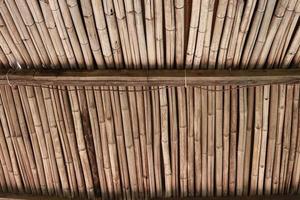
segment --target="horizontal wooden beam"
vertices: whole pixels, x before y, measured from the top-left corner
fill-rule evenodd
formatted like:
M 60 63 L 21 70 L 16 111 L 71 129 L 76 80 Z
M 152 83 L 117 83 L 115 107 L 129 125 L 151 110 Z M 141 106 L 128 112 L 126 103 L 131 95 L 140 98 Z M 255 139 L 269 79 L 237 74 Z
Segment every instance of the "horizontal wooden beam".
M 7 71 L 0 71 L 0 85 L 59 85 L 94 86 L 185 86 L 224 85 L 228 84 L 233 85 L 258 85 L 267 84 L 290 83 L 300 82 L 300 69 L 273 69 L 271 70 L 189 70 L 110 70 L 82 70 L 78 71 L 70 70 L 43 70 L 39 71 L 31 70 Z
M 241 196 L 237 197 L 218 197 L 210 198 L 212 197 L 206 198 L 180 198 L 178 199 L 191 200 L 189 199 L 198 200 L 196 199 L 203 200 L 299 200 L 300 198 L 300 196 L 298 195 L 284 195 L 280 196 L 257 196 L 245 197 Z M 39 196 L 24 194 L 18 194 L 20 195 L 14 194 L 0 194 L 0 200 L 44 200 L 67 200 L 71 198 L 56 197 L 43 196 Z M 72 198 L 74 200 L 78 200 L 81 198 Z M 96 198 L 96 200 L 100 200 L 102 198 Z M 175 198 L 173 199 L 177 199 L 179 198 Z

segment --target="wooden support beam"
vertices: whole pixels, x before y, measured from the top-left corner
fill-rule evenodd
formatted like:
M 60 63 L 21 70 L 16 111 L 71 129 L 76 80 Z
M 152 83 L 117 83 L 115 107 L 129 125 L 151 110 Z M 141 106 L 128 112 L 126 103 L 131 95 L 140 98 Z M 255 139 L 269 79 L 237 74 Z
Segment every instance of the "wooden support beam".
M 44 70 L 40 71 L 30 70 L 8 71 L 0 71 L 0 85 L 65 85 L 88 86 L 183 86 L 220 85 L 224 85 L 228 84 L 235 85 L 257 85 L 283 83 L 291 83 L 300 82 L 300 69 L 274 69 L 270 70 L 235 70 L 231 71 L 227 70 L 149 70 L 82 70 L 78 71 L 70 70 Z
M 296 200 L 300 199 L 300 196 L 298 195 L 283 195 L 281 196 L 253 196 L 245 197 L 241 196 L 237 197 L 218 197 L 210 198 L 212 197 L 206 198 L 181 198 L 179 199 L 188 200 L 192 199 L 194 200 L 198 200 L 196 199 L 203 200 Z M 16 195 L 18 194 L 0 194 L 0 200 L 67 200 L 71 198 L 69 198 L 59 197 L 39 196 L 24 194 L 20 195 L 22 194 Z M 80 200 L 80 198 L 72 198 L 74 200 Z M 94 200 L 99 200 L 102 198 L 97 198 Z M 177 199 L 179 198 L 175 198 L 173 199 Z

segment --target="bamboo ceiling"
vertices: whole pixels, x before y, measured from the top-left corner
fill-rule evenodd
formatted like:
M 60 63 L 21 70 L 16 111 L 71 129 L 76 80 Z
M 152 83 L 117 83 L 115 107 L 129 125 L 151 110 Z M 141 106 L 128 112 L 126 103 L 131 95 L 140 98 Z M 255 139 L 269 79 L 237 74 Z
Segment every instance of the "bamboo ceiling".
M 235 85 L 191 87 L 145 87 L 141 85 L 131 86 L 50 86 L 14 85 L 9 80 L 9 73 L 15 70 L 34 69 L 170 69 L 263 69 L 300 67 L 300 0 L 125 0 L 0 0 L 0 68 L 7 71 L 7 84 L 0 87 L 0 192 L 25 193 L 49 195 L 115 198 L 137 198 L 150 197 L 255 195 L 284 194 L 300 192 L 300 133 L 299 84 L 283 82 L 279 84 L 239 87 Z

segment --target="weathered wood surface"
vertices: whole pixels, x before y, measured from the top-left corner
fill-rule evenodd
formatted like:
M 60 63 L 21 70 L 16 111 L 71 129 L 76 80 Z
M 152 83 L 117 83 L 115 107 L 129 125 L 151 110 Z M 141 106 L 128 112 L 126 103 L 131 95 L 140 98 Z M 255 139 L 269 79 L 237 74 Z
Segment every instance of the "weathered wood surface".
M 284 69 L 262 70 L 178 70 L 166 70 L 161 69 L 157 70 L 75 70 L 29 70 L 7 71 L 0 71 L 0 85 L 49 85 L 53 85 L 57 86 L 61 85 L 70 86 L 151 86 L 197 86 L 220 85 L 237 85 L 244 86 L 286 83 L 299 83 L 300 79 L 300 69 Z

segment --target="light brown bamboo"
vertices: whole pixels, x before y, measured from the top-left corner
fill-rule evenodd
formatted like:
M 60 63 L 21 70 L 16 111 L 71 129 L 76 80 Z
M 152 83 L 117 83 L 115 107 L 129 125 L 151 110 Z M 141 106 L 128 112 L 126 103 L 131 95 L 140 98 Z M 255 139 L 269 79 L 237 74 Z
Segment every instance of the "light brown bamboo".
M 292 117 L 291 137 L 290 151 L 288 161 L 288 166 L 286 178 L 286 191 L 290 191 L 293 190 L 293 184 L 292 180 L 294 179 L 293 174 L 293 169 L 297 168 L 296 161 L 296 149 L 298 134 L 298 127 L 299 115 L 298 117 L 299 109 L 299 85 L 294 85 L 294 89 Z
M 183 69 L 184 59 L 184 36 L 184 0 L 175 0 L 174 4 L 175 10 L 175 25 L 176 29 L 175 34 L 176 41 L 175 46 L 175 55 L 176 67 L 181 69 L 182 67 Z
M 238 111 L 237 105 L 238 107 L 237 98 L 237 91 L 236 89 L 231 91 L 231 98 L 230 96 L 231 102 L 231 114 L 230 119 L 231 123 L 230 128 L 230 143 L 229 156 L 230 154 L 229 163 L 230 161 L 229 168 L 229 194 L 233 196 L 235 194 L 236 180 L 236 169 L 237 167 L 236 154 L 231 152 L 236 152 L 237 150 L 237 109 Z
M 188 47 L 187 45 L 186 56 L 186 58 L 185 63 L 187 69 L 192 68 L 195 52 L 196 48 L 198 31 L 199 21 L 200 19 L 201 1 L 193 1 L 192 4 L 191 18 L 189 26 Z
M 195 165 L 194 170 L 195 168 L 195 196 L 200 196 L 201 194 L 202 172 L 202 148 L 201 144 L 202 140 L 201 134 L 202 134 L 201 128 L 202 130 L 202 108 L 201 89 L 199 88 L 194 88 L 194 138 L 195 162 L 194 160 Z
M 239 131 L 237 150 L 237 183 L 236 187 L 237 187 L 236 191 L 237 195 L 241 196 L 243 193 L 243 178 L 245 166 L 245 156 L 247 136 L 247 91 L 245 88 L 241 88 L 240 90 L 239 88 L 239 128 L 238 133 Z
M 290 151 L 291 138 L 292 118 L 292 108 L 293 100 L 294 86 L 292 85 L 287 85 L 286 101 L 286 105 L 292 105 L 286 107 L 284 118 L 284 128 L 282 146 L 282 151 L 280 169 L 279 194 L 284 194 L 286 190 L 286 176 L 288 165 L 288 159 Z
M 71 146 L 67 135 L 67 130 L 66 126 L 67 126 L 64 122 L 64 120 L 62 110 L 62 105 L 60 101 L 59 93 L 57 89 L 58 88 L 52 88 L 54 89 L 50 90 L 53 108 L 56 122 L 61 142 L 64 155 L 67 174 L 69 182 L 70 192 L 70 196 L 77 196 L 78 194 L 78 187 L 76 179 L 75 164 L 76 159 L 72 159 L 72 152 L 70 146 Z
M 284 121 L 285 105 L 285 101 L 286 99 L 282 97 L 285 97 L 286 89 L 286 85 L 281 84 L 279 87 L 279 99 L 277 127 L 276 134 L 276 138 L 275 153 L 273 169 L 272 182 L 272 191 L 274 194 L 278 194 L 279 190 L 279 186 L 280 176 L 279 178 L 280 172 L 281 151 L 282 149 L 282 137 L 284 129 Z
M 187 130 L 188 134 L 187 143 L 187 152 L 188 156 L 187 160 L 188 176 L 187 174 L 188 180 L 188 196 L 195 196 L 195 179 L 194 177 L 196 176 L 195 171 L 195 164 L 194 160 L 195 156 L 195 149 L 194 145 L 195 141 L 194 121 L 194 107 L 195 109 L 194 100 L 194 90 L 192 87 L 188 87 L 186 96 L 187 98 Z
M 268 128 L 269 115 L 270 97 L 270 87 L 271 86 L 267 85 L 263 87 L 263 115 L 262 130 L 261 145 L 259 163 L 258 182 L 257 189 L 258 195 L 262 195 L 263 193 L 264 184 L 266 156 L 267 148 Z

